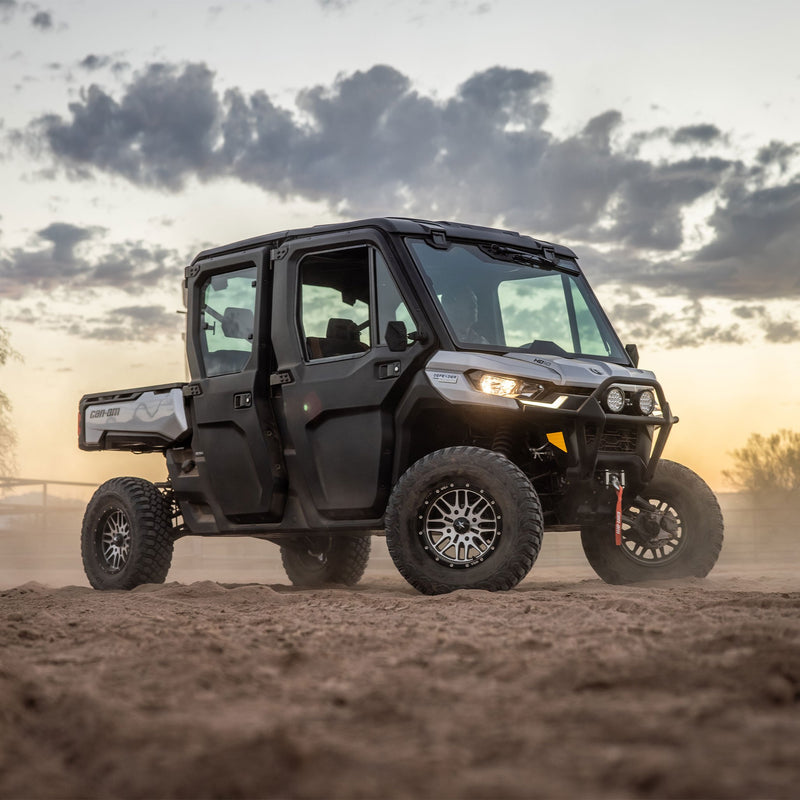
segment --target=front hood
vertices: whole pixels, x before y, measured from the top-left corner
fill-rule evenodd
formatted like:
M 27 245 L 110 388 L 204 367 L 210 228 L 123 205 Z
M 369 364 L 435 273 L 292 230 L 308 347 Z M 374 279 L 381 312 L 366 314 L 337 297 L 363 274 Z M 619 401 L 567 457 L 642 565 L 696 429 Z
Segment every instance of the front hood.
M 439 351 L 430 359 L 425 371 L 450 371 L 462 373 L 472 369 L 498 373 L 510 376 L 545 381 L 558 385 L 594 388 L 610 377 L 625 382 L 635 382 L 642 379 L 656 379 L 653 372 L 597 360 L 543 356 L 525 353 L 492 354 L 460 351 Z

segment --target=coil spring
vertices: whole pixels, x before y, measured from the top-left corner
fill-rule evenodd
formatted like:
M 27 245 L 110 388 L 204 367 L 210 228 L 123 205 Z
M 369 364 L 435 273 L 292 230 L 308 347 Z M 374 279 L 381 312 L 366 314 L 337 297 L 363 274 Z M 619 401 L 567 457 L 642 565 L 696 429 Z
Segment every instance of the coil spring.
M 502 426 L 496 431 L 492 445 L 492 450 L 509 458 L 513 448 L 514 438 L 510 426 Z

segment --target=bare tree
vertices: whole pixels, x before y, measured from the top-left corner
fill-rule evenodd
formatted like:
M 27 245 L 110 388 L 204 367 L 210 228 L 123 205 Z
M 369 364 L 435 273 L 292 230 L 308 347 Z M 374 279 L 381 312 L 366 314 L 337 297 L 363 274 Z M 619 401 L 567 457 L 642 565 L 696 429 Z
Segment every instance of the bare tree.
M 10 419 L 11 404 L 6 394 L 0 388 L 0 476 L 7 476 L 12 475 L 15 469 L 15 463 L 14 454 L 17 438 Z M 0 326 L 0 366 L 4 365 L 10 358 L 19 358 L 19 354 L 10 346 L 10 337 L 7 330 Z
M 760 492 L 771 490 L 778 490 L 789 492 L 800 490 L 800 433 L 783 429 L 776 433 L 766 436 L 751 434 L 744 447 L 733 451 L 734 466 L 731 470 L 723 472 L 724 476 L 739 488 L 747 491 Z

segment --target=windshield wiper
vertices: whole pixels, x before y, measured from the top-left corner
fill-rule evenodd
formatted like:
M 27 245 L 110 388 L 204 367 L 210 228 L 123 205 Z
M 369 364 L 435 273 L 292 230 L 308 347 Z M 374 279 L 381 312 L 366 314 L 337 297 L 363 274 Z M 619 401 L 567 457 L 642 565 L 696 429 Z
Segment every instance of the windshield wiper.
M 543 248 L 543 254 L 536 254 L 531 252 L 497 244 L 482 244 L 479 249 L 493 259 L 530 266 L 534 266 L 546 270 L 554 270 L 571 274 L 579 274 L 579 271 L 575 268 L 560 264 L 556 260 L 554 250 L 547 248 Z

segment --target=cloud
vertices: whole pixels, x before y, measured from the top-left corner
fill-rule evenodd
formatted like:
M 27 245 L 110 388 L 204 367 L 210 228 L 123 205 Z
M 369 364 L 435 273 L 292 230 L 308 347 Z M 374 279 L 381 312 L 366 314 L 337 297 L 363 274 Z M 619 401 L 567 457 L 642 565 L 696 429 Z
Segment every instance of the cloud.
M 182 187 L 187 175 L 211 176 L 212 146 L 218 122 L 219 104 L 211 88 L 211 72 L 203 65 L 191 65 L 180 71 L 158 63 L 151 66 L 130 85 L 122 101 L 118 102 L 94 84 L 85 91 L 80 101 L 70 104 L 71 121 L 67 123 L 55 114 L 41 118 L 36 125 L 55 158 L 68 166 L 75 177 L 86 177 L 89 167 L 121 175 L 138 184 L 177 190 Z
M 111 60 L 109 56 L 99 56 L 95 54 L 89 54 L 79 62 L 79 66 L 89 71 L 92 71 L 100 69 L 108 65 Z
M 0 23 L 7 22 L 11 19 L 18 6 L 17 0 L 0 0 Z
M 115 289 L 130 293 L 138 293 L 168 280 L 179 281 L 181 258 L 173 251 L 135 241 L 107 244 L 104 229 L 76 226 L 69 223 L 55 222 L 40 230 L 29 247 L 0 251 L 0 298 L 18 300 L 36 291 L 56 292 L 59 297 L 77 296 L 86 298 L 87 293 L 107 289 Z
M 719 321 L 700 300 L 694 300 L 673 308 L 634 298 L 621 303 L 612 304 L 608 314 L 625 341 L 646 341 L 657 342 L 659 346 L 666 348 L 696 347 L 710 343 L 740 344 L 745 341 L 745 332 L 738 323 Z
M 723 135 L 720 129 L 716 125 L 710 124 L 700 124 L 688 126 L 680 127 L 671 135 L 671 141 L 675 144 L 688 144 L 692 143 L 705 144 L 710 144 L 723 139 Z
M 734 304 L 800 296 L 800 179 L 796 171 L 800 145 L 775 140 L 748 161 L 702 150 L 727 143 L 729 137 L 714 124 L 706 123 L 628 132 L 622 114 L 613 108 L 583 122 L 572 134 L 558 135 L 549 130 L 551 78 L 546 73 L 494 66 L 471 75 L 447 97 L 421 93 L 407 76 L 386 64 L 339 76 L 330 84 L 305 87 L 297 93 L 293 107 L 279 106 L 264 90 L 248 94 L 237 88 L 217 89 L 214 73 L 204 64 L 154 64 L 135 74 L 114 94 L 93 83 L 63 113 L 40 117 L 22 133 L 33 150 L 40 149 L 76 180 L 102 173 L 121 176 L 139 186 L 169 192 L 180 192 L 190 180 L 236 178 L 280 197 L 299 197 L 325 202 L 340 215 L 353 217 L 389 213 L 423 217 L 464 219 L 523 230 L 570 244 L 603 268 L 592 272 L 594 280 L 684 298 L 686 311 L 672 326 L 675 341 L 736 339 L 736 325 L 708 325 L 691 301 L 718 298 Z M 775 340 L 793 335 L 794 328 L 780 320 L 770 324 L 761 319 L 762 334 Z M 645 157 L 642 144 L 658 140 L 659 157 Z M 650 323 L 669 326 L 654 310 Z
M 31 25 L 43 31 L 52 29 L 53 23 L 52 15 L 48 12 L 44 11 L 37 11 L 31 19 Z
M 74 317 L 65 328 L 68 334 L 79 337 L 98 340 L 124 342 L 137 341 L 150 341 L 156 337 L 177 338 L 185 327 L 185 317 L 160 305 L 143 306 L 135 305 L 112 308 L 101 315 L 87 319 Z

